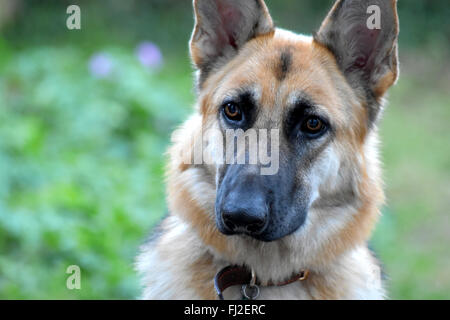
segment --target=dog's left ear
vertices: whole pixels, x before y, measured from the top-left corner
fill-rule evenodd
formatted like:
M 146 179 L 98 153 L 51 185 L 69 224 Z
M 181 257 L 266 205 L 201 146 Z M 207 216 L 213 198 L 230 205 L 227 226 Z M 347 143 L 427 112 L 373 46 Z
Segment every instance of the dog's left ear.
M 395 83 L 398 77 L 398 62 L 397 45 L 399 30 L 399 25 L 396 4 L 398 0 L 338 0 L 326 18 L 315 36 L 315 40 L 328 48 L 334 55 L 341 70 L 346 77 L 350 85 L 357 90 L 361 89 L 371 100 L 375 99 L 377 103 L 369 111 L 369 116 L 371 120 L 375 119 L 378 113 L 377 106 L 388 88 Z
M 221 66 L 233 58 L 241 47 L 248 41 L 257 36 L 271 32 L 274 30 L 273 22 L 270 16 L 267 8 L 263 0 L 193 0 L 195 15 L 195 25 L 190 44 L 190 50 L 192 59 L 200 74 L 199 84 L 201 85 L 208 75 L 213 69 Z

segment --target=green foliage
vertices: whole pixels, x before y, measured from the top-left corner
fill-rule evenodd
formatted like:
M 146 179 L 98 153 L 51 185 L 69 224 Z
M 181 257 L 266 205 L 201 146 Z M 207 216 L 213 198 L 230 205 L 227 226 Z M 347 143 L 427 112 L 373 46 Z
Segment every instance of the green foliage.
M 83 16 L 82 31 L 67 31 L 64 27 L 66 1 L 23 1 L 20 12 L 5 25 L 0 38 L 0 298 L 112 299 L 135 298 L 139 293 L 138 279 L 133 267 L 134 258 L 151 227 L 165 214 L 163 171 L 170 133 L 189 113 L 193 101 L 191 72 L 188 60 L 187 39 L 192 28 L 191 3 L 174 0 L 132 1 L 109 0 L 107 7 L 101 2 L 79 0 Z M 450 73 L 448 40 L 450 8 L 447 1 L 399 0 L 401 26 L 400 48 L 402 74 L 398 85 L 393 88 L 380 131 L 388 201 L 373 239 L 375 249 L 385 265 L 392 298 L 449 298 L 450 282 L 449 230 L 450 132 L 447 122 L 450 118 L 448 98 Z M 306 33 L 315 30 L 333 1 L 266 0 L 277 25 Z M 143 68 L 135 54 L 135 48 L 142 40 L 150 40 L 161 46 L 166 64 L 159 71 Z M 98 77 L 89 70 L 92 54 L 100 54 L 113 64 L 111 71 L 106 77 Z M 72 264 L 80 265 L 82 274 L 81 290 L 67 290 L 65 269 Z
M 178 97 L 174 85 L 160 79 L 161 74 L 144 69 L 130 51 L 115 49 L 106 50 L 115 67 L 110 77 L 98 80 L 88 72 L 88 57 L 75 48 L 57 48 L 39 47 L 15 53 L 3 67 L 0 88 L 1 111 L 0 116 L 0 250 L 0 298 L 134 298 L 137 294 L 137 282 L 132 267 L 133 259 L 145 234 L 164 212 L 163 170 L 164 154 L 170 132 L 185 115 L 187 110 L 185 100 Z M 65 268 L 72 264 L 80 265 L 82 272 L 82 290 L 68 291 L 65 287 Z

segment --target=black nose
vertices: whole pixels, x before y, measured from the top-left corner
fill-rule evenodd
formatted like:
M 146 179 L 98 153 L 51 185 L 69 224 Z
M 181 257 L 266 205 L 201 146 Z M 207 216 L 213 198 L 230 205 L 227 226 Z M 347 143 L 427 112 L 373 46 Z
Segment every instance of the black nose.
M 267 225 L 268 214 L 268 210 L 265 197 L 261 193 L 247 192 L 242 193 L 237 190 L 233 190 L 225 198 L 221 208 L 221 214 L 223 222 L 228 232 L 233 233 L 246 233 L 252 235 L 257 235 L 264 231 Z
M 237 210 L 235 211 L 224 211 L 222 214 L 223 221 L 226 227 L 230 232 L 235 233 L 239 233 L 241 232 L 251 234 L 258 234 L 262 232 L 266 224 L 266 218 L 258 214 Z

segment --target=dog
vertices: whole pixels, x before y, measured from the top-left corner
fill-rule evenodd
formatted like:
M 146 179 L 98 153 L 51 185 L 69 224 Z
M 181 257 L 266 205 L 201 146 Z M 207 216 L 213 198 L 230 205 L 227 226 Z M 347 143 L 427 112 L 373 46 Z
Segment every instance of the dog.
M 169 213 L 158 226 L 136 259 L 136 267 L 142 278 L 142 299 L 383 299 L 388 297 L 382 280 L 380 263 L 368 247 L 368 242 L 384 201 L 378 147 L 377 126 L 383 109 L 386 91 L 398 80 L 398 43 L 399 25 L 396 0 L 337 0 L 314 36 L 305 36 L 275 27 L 264 0 L 194 0 L 195 26 L 190 42 L 190 54 L 196 73 L 197 104 L 193 114 L 172 136 L 167 172 L 167 198 Z M 268 164 L 233 162 L 240 152 L 233 148 L 229 161 L 221 161 L 222 153 L 218 152 L 226 134 L 230 130 L 240 131 L 236 137 L 250 131 L 279 133 L 270 137 L 267 155 L 279 154 L 275 173 L 264 174 L 261 170 Z M 205 162 L 192 160 L 198 140 L 204 144 L 203 154 L 208 154 L 213 161 Z M 249 150 L 241 150 L 244 160 L 249 160 Z M 192 162 L 182 160 L 187 153 Z M 244 139 L 244 144 L 248 147 L 250 139 Z M 218 134 L 204 134 L 209 130 Z

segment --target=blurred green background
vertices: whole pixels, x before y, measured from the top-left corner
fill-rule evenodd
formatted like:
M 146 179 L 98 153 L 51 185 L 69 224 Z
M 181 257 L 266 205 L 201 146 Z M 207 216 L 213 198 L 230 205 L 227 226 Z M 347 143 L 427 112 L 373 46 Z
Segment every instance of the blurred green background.
M 191 2 L 187 0 L 118 1 L 50 1 L 0 0 L 0 299 L 133 299 L 139 295 L 138 279 L 133 269 L 133 261 L 140 245 L 151 228 L 166 212 L 163 181 L 164 155 L 171 131 L 190 113 L 194 100 L 191 69 L 187 44 L 193 25 Z M 387 202 L 372 241 L 373 246 L 384 263 L 391 299 L 450 299 L 450 293 L 450 126 L 450 6 L 448 0 L 398 0 L 401 25 L 400 48 L 401 72 L 400 82 L 390 91 L 390 102 L 380 129 Z M 266 0 L 277 26 L 303 33 L 314 32 L 332 4 L 332 0 Z M 67 290 L 65 268 L 74 264 L 82 267 L 81 290 Z M 66 29 L 66 7 L 77 3 L 81 8 L 82 30 Z

